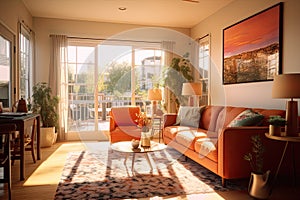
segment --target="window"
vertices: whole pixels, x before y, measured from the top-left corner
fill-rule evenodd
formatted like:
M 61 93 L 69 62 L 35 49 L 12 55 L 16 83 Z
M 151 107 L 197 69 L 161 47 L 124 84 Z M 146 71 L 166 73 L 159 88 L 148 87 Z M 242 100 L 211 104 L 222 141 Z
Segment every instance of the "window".
M 14 51 L 15 43 L 14 45 L 15 38 L 13 34 L 4 26 L 0 23 L 0 72 L 1 70 L 0 77 L 0 100 L 3 104 L 3 107 L 11 107 L 14 100 L 12 94 L 12 88 L 14 88 L 13 74 L 14 74 L 13 70 L 14 62 Z
M 31 93 L 33 78 L 33 40 L 32 31 L 27 28 L 22 24 L 20 22 L 20 33 L 19 38 L 20 54 L 19 52 L 20 58 L 20 68 L 19 66 L 20 74 L 20 92 L 19 90 L 20 97 L 24 98 L 26 101 L 30 96 L 31 98 Z
M 137 88 L 141 93 L 139 94 L 143 95 L 145 100 L 146 100 L 146 94 L 148 90 L 154 87 L 159 84 L 160 76 L 162 73 L 162 66 L 161 57 L 162 52 L 161 50 L 153 49 L 143 49 L 139 48 L 141 49 L 135 49 L 135 69 L 136 69 L 138 73 L 137 75 L 137 79 L 139 87 Z
M 200 100 L 200 105 L 207 105 L 210 103 L 209 98 L 209 84 L 210 64 L 210 35 L 206 35 L 198 40 L 199 45 L 198 56 L 199 62 L 198 60 L 199 79 L 202 83 L 203 87 L 202 96 Z
M 70 38 L 68 48 L 68 83 L 69 97 L 68 101 L 69 109 L 69 117 L 68 129 L 70 132 L 75 131 L 92 131 L 101 129 L 100 121 L 106 120 L 109 111 L 112 106 L 134 105 L 133 104 L 139 105 L 144 109 L 143 105 L 147 98 L 147 91 L 158 83 L 162 71 L 160 43 L 147 43 L 131 41 L 108 41 L 85 39 L 74 39 Z

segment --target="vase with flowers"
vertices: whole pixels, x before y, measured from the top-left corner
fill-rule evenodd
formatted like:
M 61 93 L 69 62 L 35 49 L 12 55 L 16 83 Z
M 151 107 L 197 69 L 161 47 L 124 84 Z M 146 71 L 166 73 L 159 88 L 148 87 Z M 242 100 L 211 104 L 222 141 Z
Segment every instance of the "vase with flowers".
M 148 117 L 147 117 L 146 113 L 142 112 L 138 114 L 137 115 L 137 119 L 138 125 L 141 129 L 141 146 L 144 147 L 150 147 L 151 135 L 149 131 L 150 131 L 150 127 L 149 129 L 151 123 L 151 119 Z

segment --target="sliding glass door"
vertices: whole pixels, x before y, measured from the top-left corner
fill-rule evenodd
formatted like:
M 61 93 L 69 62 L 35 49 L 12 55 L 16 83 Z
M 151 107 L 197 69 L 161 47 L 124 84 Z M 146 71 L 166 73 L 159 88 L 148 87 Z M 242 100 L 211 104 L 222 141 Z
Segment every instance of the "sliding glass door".
M 152 47 L 143 48 L 139 45 L 116 41 L 107 42 L 92 40 L 77 40 L 69 40 L 68 53 L 68 105 L 69 109 L 68 114 L 68 134 L 75 132 L 82 134 L 86 134 L 107 131 L 108 127 L 109 112 L 112 106 L 140 105 L 142 109 L 147 102 L 147 91 L 158 83 L 162 71 L 161 58 L 161 50 Z M 161 47 L 157 43 L 155 47 Z

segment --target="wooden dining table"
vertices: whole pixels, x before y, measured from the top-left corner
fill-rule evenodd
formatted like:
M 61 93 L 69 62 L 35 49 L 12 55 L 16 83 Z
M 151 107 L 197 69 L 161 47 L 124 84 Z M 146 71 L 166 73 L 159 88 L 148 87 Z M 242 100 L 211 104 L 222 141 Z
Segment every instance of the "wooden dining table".
M 25 154 L 24 140 L 25 132 L 28 128 L 32 126 L 34 122 L 34 120 L 37 120 L 36 126 L 38 127 L 36 128 L 37 134 L 36 140 L 37 148 L 37 160 L 41 160 L 40 141 L 40 116 L 39 114 L 27 113 L 0 113 L 0 124 L 16 124 L 17 127 L 17 131 L 19 131 L 20 139 L 20 146 L 24 148 L 20 148 L 20 179 L 21 181 L 25 180 L 25 158 L 24 154 Z

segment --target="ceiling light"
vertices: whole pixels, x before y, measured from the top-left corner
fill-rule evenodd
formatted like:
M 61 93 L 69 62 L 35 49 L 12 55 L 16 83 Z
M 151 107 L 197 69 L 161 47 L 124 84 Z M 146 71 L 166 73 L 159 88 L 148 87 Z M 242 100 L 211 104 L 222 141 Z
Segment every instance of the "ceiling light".
M 118 8 L 120 11 L 124 11 L 128 9 L 125 7 L 120 7 Z

